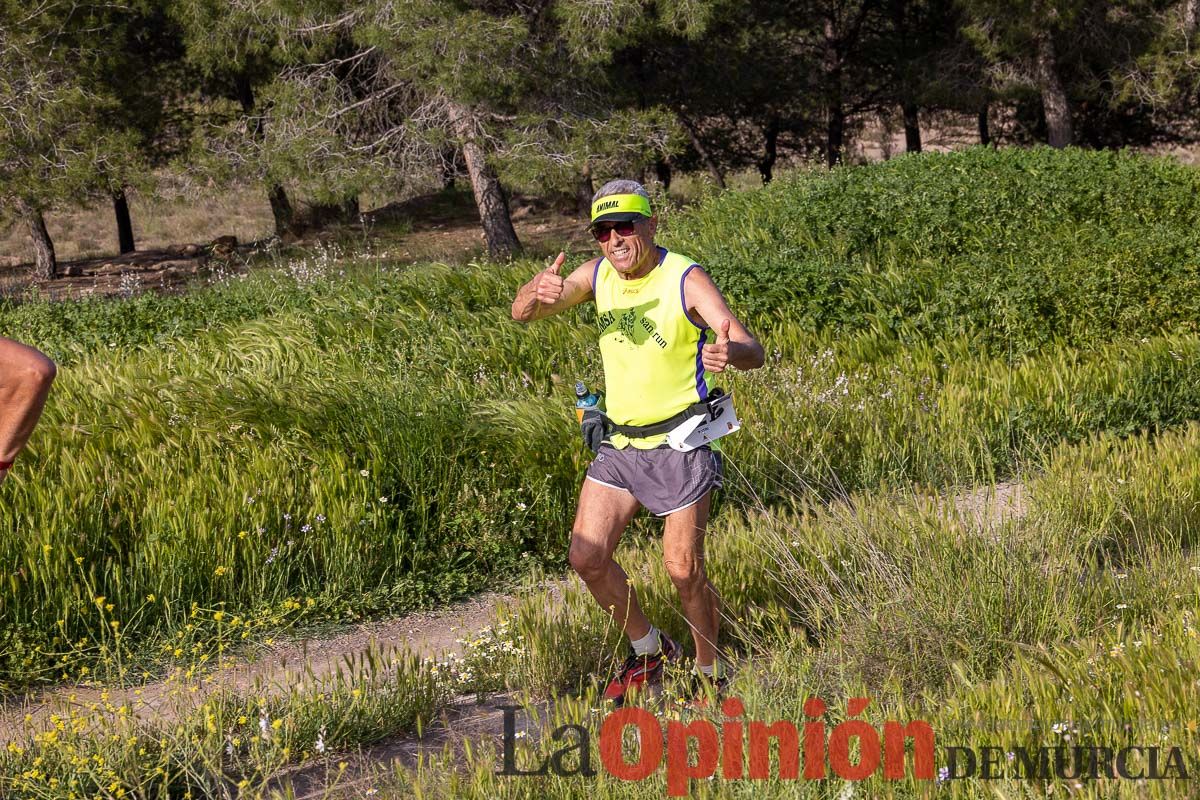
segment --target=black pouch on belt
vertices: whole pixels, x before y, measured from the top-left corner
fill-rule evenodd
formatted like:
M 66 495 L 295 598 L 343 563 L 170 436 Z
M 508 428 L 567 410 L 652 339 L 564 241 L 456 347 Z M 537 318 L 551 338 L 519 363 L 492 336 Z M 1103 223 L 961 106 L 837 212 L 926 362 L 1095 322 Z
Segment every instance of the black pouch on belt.
M 594 407 L 584 411 L 581 423 L 581 431 L 585 445 L 594 452 L 598 452 L 600 446 L 607 434 L 607 420 L 603 413 Z

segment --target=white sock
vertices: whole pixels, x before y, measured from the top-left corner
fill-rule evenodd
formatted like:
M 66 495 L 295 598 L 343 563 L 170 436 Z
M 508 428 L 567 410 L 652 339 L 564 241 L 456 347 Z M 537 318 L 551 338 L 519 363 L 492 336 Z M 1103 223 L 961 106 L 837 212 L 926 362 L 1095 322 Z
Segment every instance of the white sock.
M 716 660 L 712 664 L 704 665 L 697 663 L 695 665 L 695 670 L 699 673 L 709 678 L 715 678 L 717 666 Z
M 656 654 L 661 648 L 661 640 L 659 630 L 651 624 L 649 632 L 642 638 L 630 641 L 635 654 L 642 656 L 646 656 Z

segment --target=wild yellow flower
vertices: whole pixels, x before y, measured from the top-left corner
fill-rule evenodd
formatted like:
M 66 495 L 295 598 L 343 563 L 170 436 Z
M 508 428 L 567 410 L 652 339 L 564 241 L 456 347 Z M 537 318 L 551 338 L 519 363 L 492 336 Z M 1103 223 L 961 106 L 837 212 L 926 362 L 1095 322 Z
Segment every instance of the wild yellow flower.
M 218 610 L 214 612 L 213 617 L 215 621 L 219 622 L 223 619 L 224 615 L 223 611 Z
M 217 567 L 214 571 L 214 576 L 219 577 L 226 575 L 230 571 L 229 567 L 223 565 Z

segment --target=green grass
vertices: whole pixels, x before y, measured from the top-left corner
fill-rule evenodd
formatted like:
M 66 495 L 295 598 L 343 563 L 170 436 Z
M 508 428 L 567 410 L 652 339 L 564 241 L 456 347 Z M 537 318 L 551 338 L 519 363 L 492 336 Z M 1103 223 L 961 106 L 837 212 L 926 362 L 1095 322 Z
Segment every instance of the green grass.
M 943 506 L 913 496 L 857 495 L 850 503 L 796 514 L 727 516 L 711 536 L 710 563 L 727 618 L 727 644 L 740 667 L 732 692 L 746 703 L 746 719 L 804 721 L 803 700 L 814 695 L 827 700 L 829 729 L 842 720 L 849 696 L 874 698 L 865 718 L 878 729 L 886 719 L 931 721 L 940 746 L 1050 747 L 1076 744 L 1118 747 L 1129 744 L 1177 746 L 1194 760 L 1200 737 L 1191 709 L 1200 650 L 1196 624 L 1200 566 L 1190 545 L 1199 520 L 1200 427 L 1190 426 L 1153 442 L 1140 436 L 1115 445 L 1110 436 L 1060 450 L 1032 488 L 1027 515 L 994 528 L 981 528 Z M 501 755 L 491 747 L 470 755 L 452 771 L 437 762 L 394 781 L 380 775 L 387 797 L 449 792 L 458 797 L 663 797 L 663 771 L 646 780 L 623 784 L 598 767 L 595 675 L 621 650 L 580 589 L 573 589 L 559 602 L 560 614 L 547 617 L 545 596 L 521 602 L 505 630 L 510 649 L 489 642 L 496 673 L 509 676 L 509 686 L 554 695 L 566 688 L 579 699 L 560 701 L 548 724 L 522 744 L 522 765 L 536 764 L 558 747 L 549 732 L 567 721 L 590 729 L 597 777 L 508 778 L 494 774 Z M 674 611 L 673 591 L 652 544 L 630 543 L 619 554 L 653 620 L 663 621 L 673 637 L 686 635 Z M 704 797 L 828 797 L 843 792 L 843 783 L 717 781 L 691 784 Z M 1072 780 L 958 781 L 941 788 L 953 797 L 1045 796 L 1049 786 L 1076 795 Z M 1084 797 L 1175 797 L 1185 785 L 1104 781 L 1081 784 Z M 856 797 L 925 797 L 929 785 L 913 780 L 893 782 L 876 777 L 855 789 Z M 1080 519 L 1089 519 L 1089 532 L 1136 556 L 1120 563 L 1098 558 L 1091 540 L 1078 537 Z M 647 705 L 664 723 L 681 715 L 671 701 Z M 1067 480 L 1082 461 L 1093 492 Z M 1095 484 L 1138 487 L 1137 491 L 1109 494 Z M 554 657 L 563 652 L 589 654 L 580 661 Z
M 808 330 L 885 330 L 915 341 L 967 336 L 1000 353 L 1028 353 L 1059 339 L 1082 346 L 1180 328 L 1194 332 L 1200 313 L 1200 172 L 1171 160 L 1105 152 L 976 148 L 951 154 L 906 155 L 881 164 L 794 173 L 760 191 L 723 193 L 671 220 L 667 242 L 709 268 L 721 286 L 758 314 L 791 318 Z
M 561 568 L 584 456 L 568 414 L 571 379 L 600 376 L 587 325 L 569 318 L 523 328 L 507 319 L 507 300 L 532 263 L 509 267 L 351 268 L 351 278 L 256 277 L 214 293 L 243 292 L 248 312 L 279 297 L 274 314 L 144 346 L 132 337 L 65 370 L 30 453 L 7 485 L 0 520 L 15 533 L 0 545 L 6 563 L 21 564 L 1 598 L 7 681 L 59 679 L 113 660 L 143 662 L 149 653 L 169 652 L 192 604 L 279 624 L 402 612 L 477 590 L 538 563 Z M 732 379 L 748 430 L 729 444 L 732 500 L 769 502 L 810 493 L 826 498 L 883 484 L 949 486 L 1015 474 L 1060 440 L 1077 440 L 1094 431 L 1156 430 L 1198 415 L 1200 390 L 1192 379 L 1200 353 L 1200 338 L 1188 336 L 1111 346 L 1088 355 L 1062 346 L 1017 362 L 969 358 L 964 344 L 909 348 L 868 336 L 828 340 L 781 325 L 764 340 L 779 355 L 761 372 Z M 198 294 L 178 300 L 178 318 L 149 304 L 143 336 L 158 322 L 187 325 L 217 300 Z M 97 620 L 96 596 L 114 608 Z
M 6 797 L 204 797 L 255 796 L 282 768 L 403 731 L 415 731 L 434 717 L 456 689 L 454 676 L 439 675 L 435 666 L 404 654 L 389 659 L 377 653 L 372 659 L 346 667 L 325 682 L 280 692 L 262 688 L 246 693 L 221 688 L 200 702 L 191 701 L 183 688 L 165 700 L 157 700 L 159 713 L 148 717 L 142 700 L 117 704 L 105 700 L 61 709 L 43 729 L 10 742 L 0 758 L 0 789 Z M 337 766 L 329 766 L 333 776 L 341 774 Z

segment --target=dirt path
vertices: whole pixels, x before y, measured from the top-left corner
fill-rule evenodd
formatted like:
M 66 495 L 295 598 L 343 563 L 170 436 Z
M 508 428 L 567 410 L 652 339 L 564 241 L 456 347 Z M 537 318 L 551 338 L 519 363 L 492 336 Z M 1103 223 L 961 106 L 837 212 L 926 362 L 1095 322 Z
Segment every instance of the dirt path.
M 396 767 L 413 768 L 420 759 L 450 753 L 455 759 L 468 748 L 475 752 L 487 741 L 501 749 L 505 706 L 522 706 L 514 715 L 514 731 L 517 737 L 536 734 L 554 714 L 551 701 L 523 702 L 513 693 L 501 693 L 478 703 L 474 695 L 458 697 L 444 710 L 437 722 L 428 728 L 421 737 L 408 735 L 394 737 L 351 754 L 342 754 L 293 768 L 276 776 L 268 789 L 298 800 L 333 800 L 337 798 L 360 798 L 369 795 L 372 788 L 395 771 Z M 343 772 L 336 765 L 343 762 L 348 765 Z
M 962 492 L 953 498 L 953 506 L 962 519 L 973 527 L 988 530 L 998 527 L 1009 521 L 1022 518 L 1027 510 L 1027 493 L 1023 483 L 1011 481 L 998 483 L 993 486 L 982 486 Z
M 386 659 L 406 651 L 421 656 L 441 660 L 464 651 L 461 641 L 491 625 L 497 605 L 516 599 L 516 594 L 489 592 L 436 611 L 420 612 L 387 621 L 368 623 L 330 637 L 308 637 L 280 643 L 253 658 L 231 659 L 221 668 L 190 680 L 177 675 L 167 679 L 130 687 L 64 686 L 8 698 L 0 706 L 0 743 L 5 743 L 31 729 L 39 730 L 50 725 L 50 717 L 73 706 L 83 710 L 94 704 L 130 705 L 135 715 L 143 720 L 171 720 L 203 701 L 216 688 L 241 691 L 283 692 L 299 684 L 317 685 L 337 676 L 339 669 L 370 655 Z M 558 582 L 542 584 L 553 591 Z

